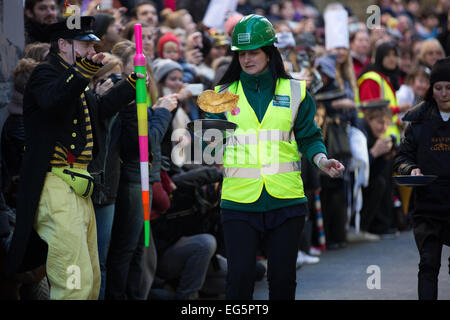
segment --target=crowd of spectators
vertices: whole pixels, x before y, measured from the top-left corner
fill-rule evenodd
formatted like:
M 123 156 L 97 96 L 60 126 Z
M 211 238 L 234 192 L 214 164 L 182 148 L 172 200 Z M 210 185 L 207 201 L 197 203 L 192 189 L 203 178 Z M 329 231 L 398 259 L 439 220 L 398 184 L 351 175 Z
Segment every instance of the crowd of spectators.
M 196 96 L 203 90 L 214 89 L 231 61 L 230 43 L 234 25 L 245 15 L 258 14 L 267 17 L 275 28 L 286 71 L 294 78 L 306 80 L 309 92 L 315 99 L 317 109 L 315 121 L 321 127 L 329 155 L 345 164 L 346 172 L 335 180 L 321 174 L 306 160 L 302 161 L 302 176 L 310 210 L 305 230 L 299 239 L 298 267 L 307 263 L 317 263 L 326 250 L 339 250 L 356 241 L 386 241 L 411 228 L 410 214 L 413 189 L 392 184 L 392 165 L 405 125 L 401 120 L 404 114 L 422 101 L 429 86 L 430 70 L 436 61 L 450 54 L 450 0 L 438 0 L 435 7 L 427 7 L 419 0 L 381 0 L 376 3 L 381 9 L 380 25 L 372 26 L 356 17 L 350 8 L 334 2 L 321 13 L 312 0 L 254 1 L 228 1 L 190 0 L 140 1 L 70 0 L 69 4 L 79 6 L 81 15 L 95 16 L 94 33 L 101 41 L 95 46 L 96 52 L 106 52 L 108 63 L 93 78 L 89 87 L 98 95 L 104 94 L 118 81 L 132 72 L 135 49 L 134 24 L 141 23 L 144 54 L 147 60 L 148 121 L 152 160 L 150 169 L 152 246 L 145 248 L 140 183 L 136 104 L 126 105 L 109 123 L 103 124 L 105 152 L 91 163 L 89 171 L 98 174 L 98 185 L 92 197 L 96 212 L 99 254 L 102 282 L 99 299 L 190 299 L 220 297 L 224 295 L 227 269 L 220 223 L 220 185 L 222 178 L 221 166 L 193 162 L 190 156 L 195 137 L 186 130 L 187 123 L 205 116 L 196 103 Z M 8 108 L 9 114 L 1 133 L 2 162 L 0 204 L 0 234 L 5 251 L 13 230 L 21 163 L 24 151 L 23 94 L 33 68 L 44 62 L 52 47 L 46 27 L 62 19 L 67 1 L 51 0 L 26 0 L 24 9 L 26 49 L 14 72 L 14 83 Z M 12 278 L 0 278 L 0 296 L 25 299 L 45 298 L 49 287 L 41 268 Z M 324 12 L 345 12 L 344 40 L 332 39 L 326 25 L 332 23 Z M 255 281 L 263 280 L 265 272 L 265 253 L 263 247 L 255 259 L 259 272 Z M 222 7 L 227 11 L 213 21 L 207 17 L 209 12 Z M 179 98 L 176 107 L 171 103 L 174 93 Z M 380 99 L 389 101 L 384 106 Z

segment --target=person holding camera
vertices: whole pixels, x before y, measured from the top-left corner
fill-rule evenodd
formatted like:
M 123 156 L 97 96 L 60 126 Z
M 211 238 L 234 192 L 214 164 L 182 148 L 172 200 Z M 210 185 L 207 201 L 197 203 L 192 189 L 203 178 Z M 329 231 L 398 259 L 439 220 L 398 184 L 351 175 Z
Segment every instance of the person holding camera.
M 361 212 L 361 222 L 360 224 L 361 232 L 365 240 L 370 241 L 378 241 L 381 237 L 386 238 L 395 236 L 397 230 L 393 228 L 394 222 L 392 208 L 392 190 L 391 183 L 392 151 L 395 144 L 395 136 L 385 136 L 386 131 L 391 123 L 392 113 L 386 104 L 381 104 L 364 111 L 364 126 L 367 139 L 367 146 L 369 153 L 369 162 L 370 168 L 369 183 L 367 187 L 363 188 L 363 206 Z
M 144 211 L 142 201 L 138 125 L 136 106 L 136 102 L 132 101 L 123 107 L 119 112 L 120 126 L 120 177 L 110 244 L 107 260 L 107 267 L 105 299 L 114 300 L 131 299 L 135 300 L 146 299 L 150 289 L 156 267 L 156 253 L 151 232 L 150 234 L 150 246 L 144 248 Z M 152 182 L 160 179 L 159 170 L 161 163 L 161 142 L 167 130 L 172 117 L 171 112 L 177 108 L 178 97 L 175 93 L 156 99 L 152 98 L 147 107 L 149 164 L 149 179 L 150 187 L 149 191 L 150 207 L 152 206 Z M 118 43 L 113 47 L 112 53 L 121 59 L 124 66 L 123 72 L 124 76 L 133 70 L 133 57 L 136 51 L 135 44 L 126 40 Z M 147 68 L 147 93 L 151 97 L 151 70 Z
M 94 179 L 94 190 L 92 196 L 92 200 L 95 212 L 97 231 L 97 239 L 98 251 L 101 275 L 101 284 L 99 296 L 99 300 L 103 300 L 105 291 L 106 271 L 106 260 L 110 241 L 115 209 L 115 203 L 117 195 L 120 173 L 120 158 L 119 154 L 120 148 L 119 142 L 120 134 L 120 123 L 117 112 L 114 116 L 107 120 L 98 122 L 94 124 L 96 128 L 95 141 L 98 152 L 89 165 L 88 170 Z M 107 63 L 93 76 L 90 86 L 95 94 L 99 97 L 104 95 L 118 82 L 122 79 L 123 63 L 116 57 L 106 53 L 103 61 Z

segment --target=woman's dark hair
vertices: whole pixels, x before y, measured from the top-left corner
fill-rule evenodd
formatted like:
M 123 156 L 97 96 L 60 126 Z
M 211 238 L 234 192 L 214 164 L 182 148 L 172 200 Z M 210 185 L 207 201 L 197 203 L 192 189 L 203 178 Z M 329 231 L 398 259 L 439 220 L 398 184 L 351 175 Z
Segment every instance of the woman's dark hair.
M 265 46 L 261 48 L 269 58 L 268 67 L 271 73 L 273 80 L 273 86 L 272 91 L 274 94 L 278 78 L 291 79 L 291 76 L 285 71 L 283 62 L 280 54 L 278 50 L 275 46 L 271 45 L 272 46 Z M 242 70 L 239 60 L 238 51 L 234 51 L 233 54 L 232 60 L 230 65 L 221 79 L 218 83 L 218 85 L 229 84 L 240 79 L 240 75 Z
M 388 42 L 384 42 L 379 45 L 376 49 L 375 58 L 375 63 L 371 63 L 362 70 L 361 75 L 370 71 L 376 71 L 384 75 L 388 78 L 392 85 L 395 90 L 398 90 L 400 86 L 398 78 L 399 78 L 399 69 L 398 64 L 395 70 L 389 70 L 385 68 L 382 63 L 385 56 L 387 56 L 392 50 L 398 58 L 399 56 L 399 52 L 396 42 L 390 41 Z
M 25 1 L 25 5 L 24 9 L 27 9 L 31 11 L 32 13 L 34 9 L 34 8 L 38 3 L 44 1 L 42 0 L 27 0 Z M 54 1 L 55 5 L 57 5 L 57 1 L 55 0 Z
M 424 99 L 424 100 L 430 102 L 434 102 L 435 104 L 435 101 L 433 95 L 433 85 L 430 84 L 429 88 L 428 89 L 425 94 Z
M 427 7 L 420 11 L 422 11 L 422 12 L 420 16 L 421 19 L 426 19 L 430 17 L 434 17 L 438 18 L 438 14 L 435 8 Z

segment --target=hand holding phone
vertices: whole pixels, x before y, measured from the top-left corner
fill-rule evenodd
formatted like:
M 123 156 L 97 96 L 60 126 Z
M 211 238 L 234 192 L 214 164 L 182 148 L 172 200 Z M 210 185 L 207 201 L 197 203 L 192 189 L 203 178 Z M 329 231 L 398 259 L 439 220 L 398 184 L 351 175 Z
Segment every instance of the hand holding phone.
M 201 94 L 204 90 L 204 85 L 201 83 L 194 83 L 192 84 L 188 84 L 184 89 L 189 91 L 191 92 L 193 96 L 197 96 Z

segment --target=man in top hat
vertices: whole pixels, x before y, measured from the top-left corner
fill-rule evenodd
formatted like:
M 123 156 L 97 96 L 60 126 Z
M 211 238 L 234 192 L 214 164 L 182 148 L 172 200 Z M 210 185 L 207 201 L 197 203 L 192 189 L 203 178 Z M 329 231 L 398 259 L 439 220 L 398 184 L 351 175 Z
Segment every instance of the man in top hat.
M 97 248 L 97 238 L 94 211 L 90 196 L 93 185 L 86 167 L 96 153 L 97 147 L 94 142 L 96 128 L 95 124 L 116 114 L 120 108 L 135 99 L 135 84 L 138 77 L 143 79 L 143 75 L 133 73 L 127 78 L 119 82 L 103 96 L 96 96 L 87 90 L 88 83 L 97 70 L 102 67 L 103 53 L 96 53 L 93 46 L 98 39 L 92 32 L 94 17 L 81 17 L 81 28 L 70 29 L 65 21 L 53 24 L 48 28 L 51 35 L 51 50 L 47 61 L 36 67 L 31 75 L 24 94 L 25 152 L 23 162 L 17 207 L 17 223 L 9 251 L 6 272 L 10 273 L 26 271 L 46 263 L 46 270 L 50 285 L 50 299 L 97 299 L 100 285 L 100 275 Z

